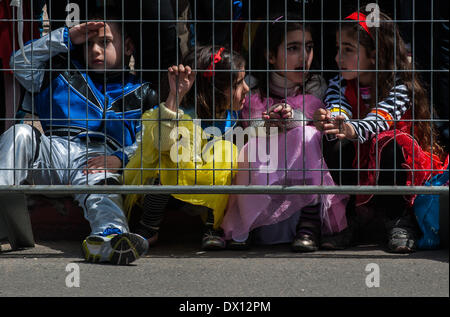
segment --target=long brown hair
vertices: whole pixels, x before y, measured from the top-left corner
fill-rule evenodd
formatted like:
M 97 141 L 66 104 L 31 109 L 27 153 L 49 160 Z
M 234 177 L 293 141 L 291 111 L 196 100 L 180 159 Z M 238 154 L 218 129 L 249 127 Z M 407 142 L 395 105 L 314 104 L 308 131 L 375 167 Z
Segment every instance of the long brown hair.
M 379 18 L 379 26 L 369 27 L 370 36 L 359 23 L 342 23 L 341 30 L 346 31 L 348 35 L 359 41 L 359 45 L 364 47 L 369 57 L 373 52 L 377 51 L 378 55 L 376 69 L 384 71 L 376 72 L 378 86 L 378 100 L 375 100 L 375 104 L 389 96 L 390 90 L 397 84 L 402 83 L 407 87 L 413 109 L 413 119 L 418 120 L 413 123 L 414 137 L 423 149 L 437 155 L 443 159 L 445 153 L 443 149 L 438 143 L 438 131 L 431 120 L 431 114 L 429 101 L 427 96 L 427 92 L 422 83 L 419 74 L 412 71 L 414 66 L 408 59 L 408 53 L 404 41 L 401 36 L 398 28 L 391 18 L 380 11 Z M 362 8 L 359 12 L 366 13 Z
M 196 90 L 193 86 L 185 98 L 187 107 L 192 107 L 197 101 L 197 114 L 200 119 L 219 119 L 224 117 L 224 113 L 229 109 L 229 99 L 231 96 L 227 95 L 228 88 L 233 87 L 233 91 L 236 86 L 238 74 L 245 65 L 245 59 L 238 53 L 225 48 L 220 55 L 221 60 L 214 64 L 214 77 L 205 77 L 204 73 L 212 63 L 212 57 L 220 50 L 221 46 L 198 46 L 196 50 L 192 50 L 184 59 L 184 64 L 189 66 L 193 69 L 197 68 L 196 83 Z

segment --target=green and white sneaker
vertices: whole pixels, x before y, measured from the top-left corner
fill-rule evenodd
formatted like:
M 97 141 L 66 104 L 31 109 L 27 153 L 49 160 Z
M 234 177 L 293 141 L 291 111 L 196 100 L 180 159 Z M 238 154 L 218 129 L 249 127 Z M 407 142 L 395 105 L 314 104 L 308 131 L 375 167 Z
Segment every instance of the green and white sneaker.
M 148 251 L 148 243 L 146 239 L 137 234 L 131 233 L 114 233 L 106 236 L 98 235 L 90 235 L 82 242 L 82 249 L 86 260 L 93 263 L 106 262 L 117 265 L 128 265 L 139 258 Z

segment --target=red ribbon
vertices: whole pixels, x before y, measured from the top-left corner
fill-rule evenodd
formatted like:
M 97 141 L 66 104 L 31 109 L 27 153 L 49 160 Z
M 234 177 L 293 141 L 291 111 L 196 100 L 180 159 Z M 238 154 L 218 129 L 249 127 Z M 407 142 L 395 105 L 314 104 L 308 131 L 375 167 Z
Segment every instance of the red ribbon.
M 366 23 L 366 15 L 362 13 L 357 12 L 353 12 L 353 13 L 345 18 L 345 19 L 358 21 L 359 23 L 366 32 L 373 38 L 372 34 L 371 34 L 369 29 Z
M 211 57 L 212 60 L 210 65 L 209 65 L 207 69 L 203 74 L 203 76 L 208 78 L 213 76 L 214 74 L 214 72 L 215 64 L 221 61 L 222 59 L 221 55 L 225 48 L 223 47 L 221 47 L 216 54 L 212 54 Z

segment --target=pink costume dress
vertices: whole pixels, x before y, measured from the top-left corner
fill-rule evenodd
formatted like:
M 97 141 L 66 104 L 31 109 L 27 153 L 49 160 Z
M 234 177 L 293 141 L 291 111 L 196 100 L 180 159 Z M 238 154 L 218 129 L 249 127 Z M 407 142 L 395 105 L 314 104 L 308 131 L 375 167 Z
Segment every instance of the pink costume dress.
M 235 185 L 318 185 L 331 186 L 335 185 L 322 155 L 321 145 L 322 135 L 315 127 L 310 125 L 314 111 L 322 106 L 321 100 L 312 95 L 304 95 L 300 94 L 283 99 L 271 98 L 261 100 L 259 94 L 252 94 L 250 98 L 248 96 L 241 114 L 242 119 L 261 119 L 261 113 L 277 103 L 287 103 L 294 109 L 294 120 L 299 117 L 295 115 L 300 110 L 308 121 L 300 122 L 297 126 L 269 137 L 251 137 L 247 144 L 242 148 L 239 158 L 239 169 L 253 169 L 251 170 L 239 170 L 234 180 Z M 283 225 L 274 231 L 279 232 L 285 230 L 290 231 L 280 238 L 266 239 L 265 244 L 282 243 L 292 241 L 295 235 L 295 226 L 302 208 L 320 202 L 321 206 L 322 234 L 331 234 L 339 232 L 347 227 L 345 211 L 348 196 L 344 195 L 322 194 L 324 195 L 312 194 L 269 195 L 262 194 L 254 195 L 241 194 L 230 196 L 228 206 L 222 224 L 226 240 L 232 239 L 238 241 L 243 241 L 253 229 L 275 228 L 274 223 Z M 278 143 L 276 166 L 271 172 L 267 171 L 268 162 L 260 159 L 259 155 L 249 161 L 249 151 L 258 153 L 257 148 L 262 145 L 265 149 L 267 143 L 272 145 L 271 141 Z M 272 166 L 274 155 L 269 152 Z M 244 120 L 244 127 L 248 126 Z

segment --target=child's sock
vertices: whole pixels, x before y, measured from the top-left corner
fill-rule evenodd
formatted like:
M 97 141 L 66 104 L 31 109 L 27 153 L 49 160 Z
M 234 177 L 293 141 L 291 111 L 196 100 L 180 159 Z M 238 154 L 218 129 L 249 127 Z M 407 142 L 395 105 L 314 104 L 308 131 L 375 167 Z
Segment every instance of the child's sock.
M 205 224 L 205 225 L 207 228 L 211 228 L 212 229 L 214 225 L 214 217 L 213 210 L 208 208 L 207 214 L 207 218 Z
M 223 232 L 221 229 L 215 230 L 214 227 L 214 215 L 212 209 L 208 209 L 207 218 L 205 224 L 205 230 L 202 241 L 202 250 L 220 250 L 225 248 L 226 244 L 223 238 Z
M 157 233 L 164 216 L 166 206 L 170 198 L 170 194 L 148 194 L 144 196 L 143 207 L 144 211 L 141 218 L 139 231 L 138 234 L 142 235 L 146 238 L 149 238 Z

